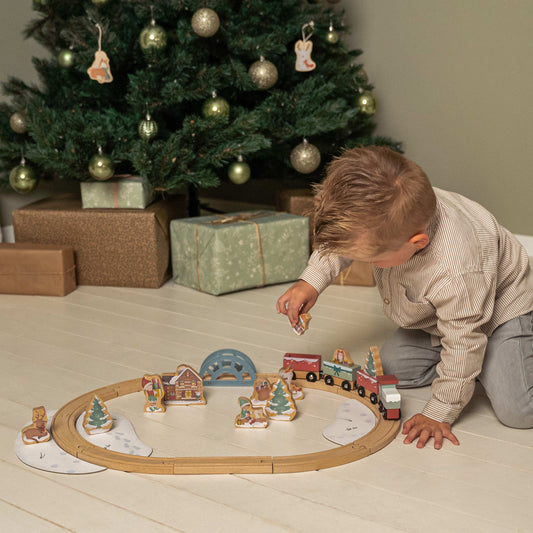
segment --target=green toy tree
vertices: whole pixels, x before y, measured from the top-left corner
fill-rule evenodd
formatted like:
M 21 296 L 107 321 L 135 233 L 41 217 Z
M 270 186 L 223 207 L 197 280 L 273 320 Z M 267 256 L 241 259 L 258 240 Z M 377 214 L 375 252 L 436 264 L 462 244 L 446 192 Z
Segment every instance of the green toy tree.
M 38 179 L 58 178 L 66 181 L 105 180 L 116 174 L 132 173 L 143 176 L 157 191 L 174 192 L 187 187 L 192 194 L 200 188 L 213 187 L 228 179 L 239 184 L 249 179 L 307 177 L 317 182 L 323 165 L 344 147 L 382 143 L 399 150 L 399 145 L 386 138 L 373 137 L 376 100 L 359 58 L 361 50 L 349 50 L 343 42 L 343 14 L 336 7 L 296 0 L 32 0 L 37 17 L 26 26 L 25 35 L 39 41 L 53 57 L 33 60 L 41 81 L 37 87 L 12 77 L 2 85 L 10 100 L 0 106 L 0 180 L 22 194 L 33 190 Z

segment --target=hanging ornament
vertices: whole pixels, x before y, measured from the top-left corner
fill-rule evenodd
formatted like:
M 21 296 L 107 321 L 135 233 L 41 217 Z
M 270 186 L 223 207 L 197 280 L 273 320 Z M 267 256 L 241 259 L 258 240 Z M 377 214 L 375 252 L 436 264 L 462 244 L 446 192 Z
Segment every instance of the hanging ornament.
M 202 113 L 205 118 L 214 117 L 225 117 L 229 116 L 230 108 L 229 104 L 224 98 L 217 96 L 217 92 L 213 91 L 212 98 L 208 99 L 203 105 L 202 109 Z
M 357 101 L 357 105 L 361 113 L 368 115 L 372 115 L 376 112 L 377 108 L 377 100 L 375 96 L 369 91 L 365 91 L 361 90 L 361 93 Z
M 25 133 L 27 130 L 27 124 L 28 120 L 25 112 L 14 112 L 10 117 L 9 121 L 11 129 L 15 132 L 21 134 Z
M 72 49 L 70 48 L 68 49 L 64 49 L 59 52 L 58 57 L 58 62 L 61 67 L 66 68 L 72 67 L 74 65 L 75 55 Z
M 291 152 L 290 159 L 293 168 L 299 172 L 305 174 L 311 173 L 317 169 L 321 161 L 321 157 L 319 149 L 310 143 L 304 138 L 303 142 L 295 147 Z
M 262 56 L 261 56 L 259 61 L 254 62 L 250 67 L 248 71 L 251 78 L 259 89 L 265 90 L 271 88 L 278 81 L 278 71 L 276 67 L 272 62 L 268 61 Z
M 141 48 L 144 53 L 149 53 L 161 51 L 166 47 L 167 41 L 167 34 L 164 28 L 156 24 L 156 23 L 152 13 L 152 18 L 150 24 L 143 29 L 140 34 L 139 41 Z M 153 14 L 153 7 L 152 12 Z
M 369 81 L 368 75 L 364 69 L 364 68 L 360 67 L 356 73 L 354 77 L 354 81 L 359 85 L 368 85 Z
M 111 158 L 103 153 L 101 145 L 98 148 L 98 153 L 91 157 L 88 167 L 89 172 L 94 179 L 100 181 L 104 181 L 112 177 L 114 173 L 114 164 Z
M 218 31 L 220 24 L 220 20 L 217 13 L 213 10 L 208 8 L 201 8 L 195 12 L 191 20 L 192 27 L 195 33 L 200 36 L 205 38 L 213 36 Z
M 27 194 L 33 191 L 37 187 L 38 180 L 35 176 L 33 168 L 27 165 L 26 164 L 24 157 L 21 158 L 20 164 L 12 169 L 9 176 L 9 182 L 11 187 L 19 194 Z
M 236 161 L 231 164 L 228 169 L 228 176 L 230 180 L 234 183 L 239 185 L 245 183 L 249 180 L 251 173 L 250 167 L 247 163 L 243 161 L 242 155 L 239 155 Z
M 339 34 L 334 30 L 332 21 L 330 19 L 330 23 L 327 35 L 326 34 L 326 39 L 329 44 L 336 44 L 339 40 Z
M 314 27 L 314 22 L 312 21 L 305 24 L 302 28 L 302 40 L 296 41 L 295 46 L 296 60 L 295 67 L 296 71 L 303 72 L 308 72 L 314 70 L 317 64 L 311 59 L 311 53 L 313 48 L 313 44 L 310 38 L 312 36 Z
M 91 0 L 93 4 L 99 7 L 102 6 L 106 5 L 109 1 L 110 0 Z
M 113 77 L 110 68 L 110 61 L 106 53 L 101 49 L 102 37 L 102 27 L 97 22 L 96 26 L 99 32 L 98 45 L 98 49 L 95 53 L 94 61 L 87 71 L 90 78 L 97 81 L 101 84 L 105 83 L 109 83 L 113 81 Z
M 158 127 L 157 122 L 151 119 L 150 113 L 147 113 L 145 119 L 141 121 L 138 127 L 138 132 L 141 138 L 149 141 L 150 140 L 157 135 L 158 131 Z

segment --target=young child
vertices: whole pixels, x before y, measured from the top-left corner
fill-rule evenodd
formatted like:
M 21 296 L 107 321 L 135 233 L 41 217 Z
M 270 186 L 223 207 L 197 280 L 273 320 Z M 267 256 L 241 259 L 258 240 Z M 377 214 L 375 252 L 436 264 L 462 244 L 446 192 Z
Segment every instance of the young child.
M 414 387 L 432 384 L 432 397 L 421 412 L 405 422 L 403 428 L 406 445 L 416 440 L 419 449 L 433 436 L 435 449 L 440 449 L 444 438 L 460 444 L 450 428 L 473 395 L 476 378 L 482 383 L 497 416 L 503 424 L 518 428 L 533 428 L 533 278 L 525 250 L 510 232 L 498 224 L 493 215 L 478 204 L 460 195 L 432 187 L 424 171 L 413 162 L 385 147 L 373 146 L 348 150 L 330 164 L 326 179 L 316 189 L 314 220 L 314 251 L 302 276 L 277 300 L 277 311 L 286 315 L 294 327 L 300 313 L 307 313 L 337 274 L 354 260 L 371 263 L 386 315 L 400 327 L 385 343 L 381 354 L 384 371 L 398 376 L 399 386 Z

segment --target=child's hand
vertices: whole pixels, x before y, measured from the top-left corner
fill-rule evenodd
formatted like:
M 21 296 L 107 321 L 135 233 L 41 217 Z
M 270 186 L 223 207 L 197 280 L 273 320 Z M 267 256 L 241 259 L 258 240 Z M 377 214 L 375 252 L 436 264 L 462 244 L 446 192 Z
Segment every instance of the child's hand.
M 299 280 L 290 287 L 278 300 L 276 306 L 277 312 L 287 315 L 292 327 L 295 327 L 298 322 L 298 318 L 299 314 L 308 312 L 314 305 L 318 297 L 318 291 L 308 283 L 302 280 Z
M 402 434 L 407 435 L 404 440 L 404 444 L 411 444 L 418 436 L 417 448 L 423 448 L 431 436 L 434 438 L 434 449 L 442 449 L 443 438 L 447 438 L 455 445 L 459 445 L 459 441 L 451 431 L 451 425 L 448 423 L 438 422 L 422 414 L 417 414 L 404 423 L 403 427 Z

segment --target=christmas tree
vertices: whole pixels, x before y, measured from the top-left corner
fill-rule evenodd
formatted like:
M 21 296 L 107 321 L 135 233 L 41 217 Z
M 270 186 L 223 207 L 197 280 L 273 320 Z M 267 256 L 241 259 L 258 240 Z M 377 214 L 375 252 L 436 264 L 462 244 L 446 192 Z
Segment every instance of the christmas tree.
M 12 77 L 2 85 L 9 101 L 0 107 L 0 183 L 24 194 L 34 189 L 38 179 L 60 179 L 70 181 L 105 180 L 116 174 L 139 174 L 158 191 L 171 193 L 188 188 L 192 196 L 199 188 L 214 187 L 229 179 L 238 185 L 250 179 L 308 177 L 310 182 L 320 179 L 322 166 L 345 147 L 382 143 L 399 150 L 399 145 L 388 139 L 373 136 L 376 100 L 359 58 L 361 50 L 348 50 L 341 37 L 348 31 L 343 25 L 343 13 L 333 4 L 288 0 L 32 0 L 36 16 L 25 29 L 25 37 L 37 39 L 51 54 L 50 58 L 32 60 L 41 80 L 38 87 Z

